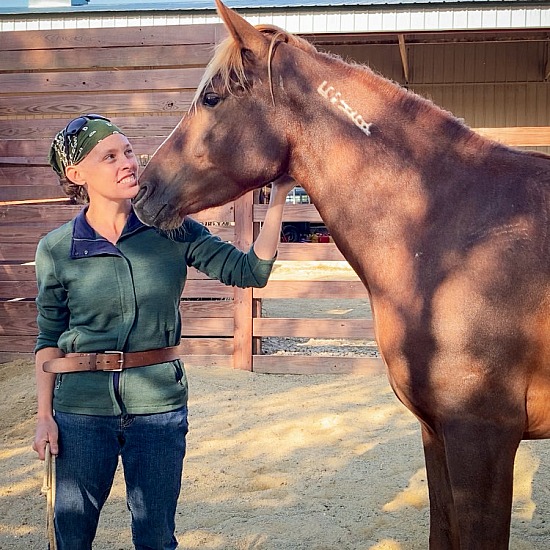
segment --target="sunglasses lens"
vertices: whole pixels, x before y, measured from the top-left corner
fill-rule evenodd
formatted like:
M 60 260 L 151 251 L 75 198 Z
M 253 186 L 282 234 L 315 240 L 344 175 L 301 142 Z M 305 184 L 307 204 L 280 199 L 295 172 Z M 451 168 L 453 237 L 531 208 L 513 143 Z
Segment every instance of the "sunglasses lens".
M 84 115 L 73 120 L 68 124 L 65 130 L 65 134 L 72 136 L 78 134 L 86 124 L 90 120 L 103 120 L 108 121 L 110 120 L 100 115 L 92 114 L 87 114 L 89 115 Z
M 65 134 L 72 136 L 77 134 L 83 128 L 87 121 L 86 117 L 78 117 L 70 122 L 67 126 L 65 130 Z

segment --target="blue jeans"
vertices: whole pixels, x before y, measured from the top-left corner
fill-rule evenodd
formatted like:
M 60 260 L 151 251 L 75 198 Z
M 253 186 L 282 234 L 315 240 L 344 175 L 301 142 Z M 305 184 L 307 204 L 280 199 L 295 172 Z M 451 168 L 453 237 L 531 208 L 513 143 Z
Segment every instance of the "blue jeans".
M 174 550 L 177 546 L 175 535 L 175 512 L 180 491 L 184 457 L 186 447 L 185 438 L 188 430 L 187 407 L 172 412 L 144 415 L 94 416 L 56 412 L 55 417 L 59 430 L 59 454 L 56 460 L 56 480 L 55 527 L 58 550 L 91 550 L 101 510 L 109 494 L 120 455 L 122 460 L 128 505 L 132 520 L 132 537 L 136 550 Z

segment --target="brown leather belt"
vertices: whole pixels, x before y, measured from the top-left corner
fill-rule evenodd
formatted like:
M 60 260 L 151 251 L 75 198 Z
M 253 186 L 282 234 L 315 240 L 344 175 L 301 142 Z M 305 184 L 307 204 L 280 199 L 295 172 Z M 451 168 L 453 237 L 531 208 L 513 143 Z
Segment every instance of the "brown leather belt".
M 139 367 L 171 361 L 179 358 L 178 347 L 167 347 L 158 349 L 136 352 L 106 351 L 101 353 L 68 353 L 63 357 L 53 359 L 45 362 L 42 367 L 45 372 L 54 373 L 63 373 L 89 371 L 121 371 L 128 368 Z

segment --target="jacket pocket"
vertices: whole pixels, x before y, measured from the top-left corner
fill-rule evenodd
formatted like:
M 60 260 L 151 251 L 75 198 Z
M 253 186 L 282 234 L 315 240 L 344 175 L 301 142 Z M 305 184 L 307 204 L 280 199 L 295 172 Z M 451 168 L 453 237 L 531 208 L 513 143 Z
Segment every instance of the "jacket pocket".
M 179 360 L 138 368 L 124 370 L 120 380 L 120 393 L 128 414 L 144 414 L 159 411 L 164 411 L 183 406 L 187 403 L 187 381 L 184 368 Z

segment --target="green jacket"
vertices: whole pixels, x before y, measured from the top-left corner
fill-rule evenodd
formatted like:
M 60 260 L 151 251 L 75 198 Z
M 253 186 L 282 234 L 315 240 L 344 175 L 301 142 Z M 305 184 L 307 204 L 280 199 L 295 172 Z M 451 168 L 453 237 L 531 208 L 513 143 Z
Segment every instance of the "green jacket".
M 177 232 L 164 233 L 142 224 L 132 212 L 116 246 L 97 234 L 87 222 L 84 209 L 76 218 L 46 235 L 39 243 L 36 255 L 38 325 L 39 331 L 35 351 L 48 347 L 58 347 L 64 352 L 138 351 L 178 345 L 181 333 L 180 300 L 190 265 L 228 285 L 243 287 L 261 287 L 266 285 L 274 260 L 260 260 L 251 249 L 247 254 L 212 235 L 204 226 L 188 218 Z M 187 404 L 187 383 L 181 361 L 176 361 L 115 372 L 87 372 L 58 375 L 54 391 L 54 409 L 65 412 L 96 415 L 143 414 L 174 410 Z

